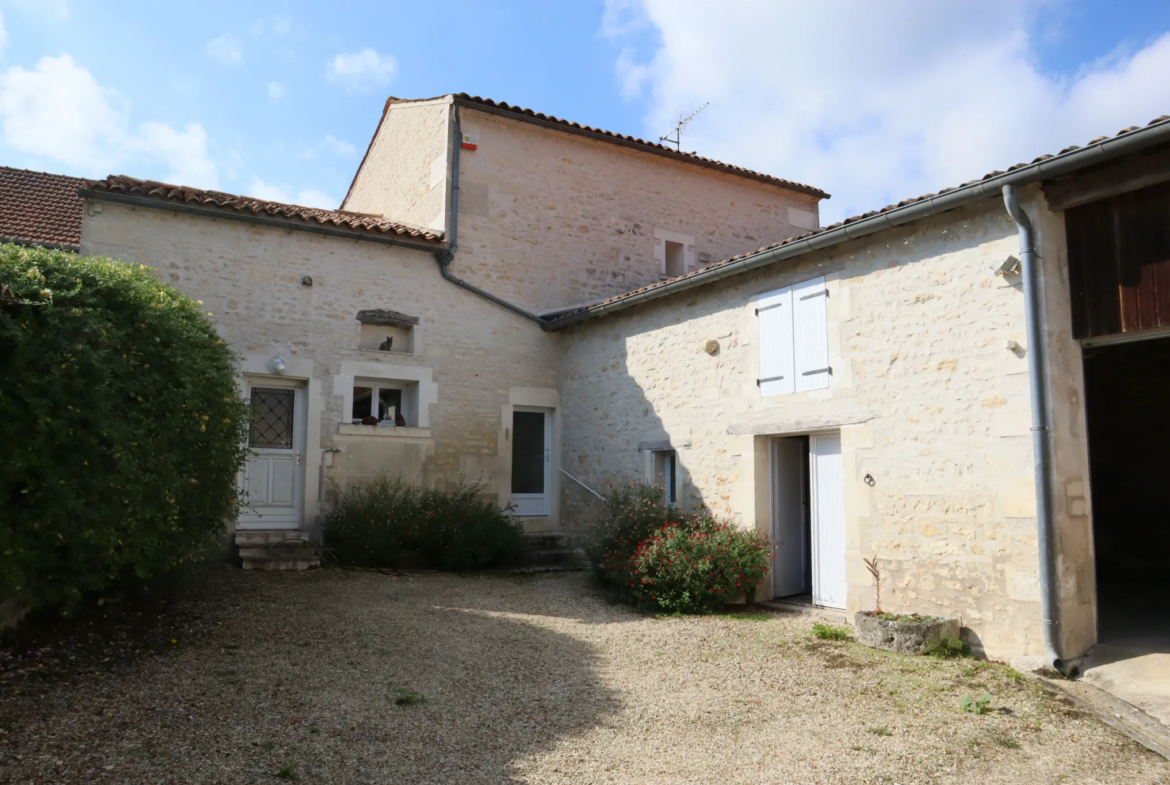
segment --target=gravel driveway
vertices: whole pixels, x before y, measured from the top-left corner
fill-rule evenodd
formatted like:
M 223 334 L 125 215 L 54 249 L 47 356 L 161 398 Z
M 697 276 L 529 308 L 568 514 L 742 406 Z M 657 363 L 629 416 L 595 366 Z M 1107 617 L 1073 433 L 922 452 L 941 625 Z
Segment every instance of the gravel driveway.
M 211 589 L 193 591 L 187 603 L 202 604 L 205 618 L 168 649 L 98 673 L 0 695 L 0 782 L 246 783 L 278 781 L 277 774 L 306 783 L 1074 783 L 1153 783 L 1170 781 L 1170 763 L 1002 667 L 983 663 L 903 658 L 813 637 L 805 617 L 654 619 L 597 599 L 582 573 L 527 577 L 411 575 L 321 570 L 286 574 L 219 572 Z M 994 694 L 991 713 L 981 716 L 960 712 L 963 695 Z M 397 687 L 422 694 L 426 703 L 396 706 Z

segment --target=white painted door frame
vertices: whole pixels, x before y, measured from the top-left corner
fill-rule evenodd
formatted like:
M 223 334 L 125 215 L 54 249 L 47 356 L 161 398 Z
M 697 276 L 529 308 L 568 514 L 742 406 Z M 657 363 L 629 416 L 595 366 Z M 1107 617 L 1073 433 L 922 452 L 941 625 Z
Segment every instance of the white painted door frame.
M 543 493 L 511 493 L 511 501 L 515 508 L 516 515 L 522 517 L 548 517 L 551 513 L 553 466 L 552 434 L 553 428 L 553 411 L 549 408 L 522 406 L 513 406 L 512 439 L 513 452 L 516 448 L 515 413 L 543 413 Z
M 244 380 L 245 394 L 248 400 L 252 399 L 254 390 L 285 390 L 293 392 L 292 431 L 291 446 L 287 448 L 269 447 L 250 448 L 251 452 L 240 475 L 241 505 L 236 527 L 240 529 L 298 529 L 302 527 L 305 495 L 305 468 L 307 389 L 304 381 L 272 376 L 246 376 Z

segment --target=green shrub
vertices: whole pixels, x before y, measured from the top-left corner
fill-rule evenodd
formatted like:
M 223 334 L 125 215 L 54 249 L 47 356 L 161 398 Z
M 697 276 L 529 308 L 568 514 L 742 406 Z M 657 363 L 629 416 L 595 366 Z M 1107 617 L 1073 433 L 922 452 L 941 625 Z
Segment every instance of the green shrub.
M 630 562 L 639 544 L 669 523 L 685 520 L 676 507 L 665 505 L 665 490 L 663 486 L 645 483 L 629 482 L 613 488 L 600 506 L 597 516 L 587 531 L 585 550 L 597 578 L 602 584 L 612 589 L 630 588 L 632 575 Z
M 639 604 L 674 613 L 713 613 L 740 595 L 751 597 L 767 570 L 770 553 L 768 543 L 753 533 L 703 516 L 679 523 L 670 522 L 639 544 L 632 561 L 635 598 Z
M 524 548 L 521 526 L 508 508 L 500 508 L 480 496 L 485 486 L 461 480 L 452 491 L 410 484 L 397 477 L 380 476 L 371 481 L 350 486 L 324 516 L 325 545 L 335 550 L 340 563 L 368 567 L 396 567 L 420 558 L 429 566 L 446 570 L 465 570 L 511 565 L 522 559 Z
M 995 697 L 988 693 L 984 693 L 975 698 L 970 695 L 965 695 L 961 702 L 961 707 L 962 711 L 979 715 L 985 714 L 989 711 L 989 707 Z
M 191 562 L 236 513 L 237 473 L 245 457 L 246 404 L 240 399 L 231 352 L 196 303 L 161 281 L 146 267 L 36 248 L 2 245 L 0 249 L 0 443 L 6 446 L 0 466 L 0 595 L 35 606 L 73 609 L 85 595 L 105 591 L 113 582 L 150 580 Z
M 838 627 L 818 622 L 813 624 L 812 631 L 814 636 L 822 640 L 841 641 L 849 639 L 849 631 L 847 627 Z
M 586 551 L 598 580 L 617 600 L 647 609 L 673 613 L 710 613 L 742 594 L 750 597 L 767 568 L 769 553 L 768 543 L 755 535 L 718 520 L 705 511 L 689 514 L 665 503 L 663 486 L 631 481 L 615 488 L 606 498 L 587 534 Z

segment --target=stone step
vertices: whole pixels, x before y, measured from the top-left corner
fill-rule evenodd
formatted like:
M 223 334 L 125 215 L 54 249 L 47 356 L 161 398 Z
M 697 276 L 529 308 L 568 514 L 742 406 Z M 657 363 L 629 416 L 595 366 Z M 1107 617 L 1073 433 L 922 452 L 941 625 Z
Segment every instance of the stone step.
M 234 543 L 239 546 L 259 546 L 288 541 L 306 541 L 308 537 L 307 533 L 299 530 L 285 529 L 287 530 L 236 530 L 234 537 Z
M 526 563 L 530 565 L 551 565 L 556 564 L 565 565 L 578 564 L 584 566 L 587 560 L 585 554 L 581 549 L 569 548 L 561 548 L 559 549 L 552 549 L 530 550 L 527 555 Z
M 526 545 L 529 550 L 554 550 L 570 548 L 572 545 L 572 538 L 569 534 L 558 532 L 541 532 L 539 533 L 525 534 L 524 537 Z
M 286 571 L 298 571 L 318 567 L 320 564 L 319 559 L 294 559 L 272 558 L 270 559 L 249 559 L 243 561 L 242 566 L 243 570 Z
M 239 546 L 239 555 L 241 559 L 263 558 L 274 556 L 279 556 L 285 558 L 319 558 L 318 551 L 308 543 L 300 542 L 287 542 L 264 546 Z

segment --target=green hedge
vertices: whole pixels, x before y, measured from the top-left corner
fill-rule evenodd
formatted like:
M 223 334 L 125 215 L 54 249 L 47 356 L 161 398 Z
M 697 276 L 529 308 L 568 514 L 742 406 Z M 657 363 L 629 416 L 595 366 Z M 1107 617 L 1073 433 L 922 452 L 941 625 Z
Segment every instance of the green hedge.
M 231 353 L 197 303 L 162 282 L 146 267 L 36 248 L 0 244 L 0 443 L 5 447 L 0 470 L 0 598 L 15 598 L 31 606 L 72 608 L 86 595 L 106 591 L 115 581 L 152 579 L 196 558 L 235 513 L 237 473 L 245 456 L 246 405 L 240 398 Z
M 326 514 L 324 520 L 325 544 L 334 550 L 340 563 L 368 567 L 424 566 L 447 570 L 468 570 L 512 565 L 523 559 L 524 547 L 521 525 L 508 508 L 501 508 L 481 496 L 484 486 L 460 480 L 452 490 L 410 484 L 397 477 L 380 476 L 370 481 L 350 486 Z

